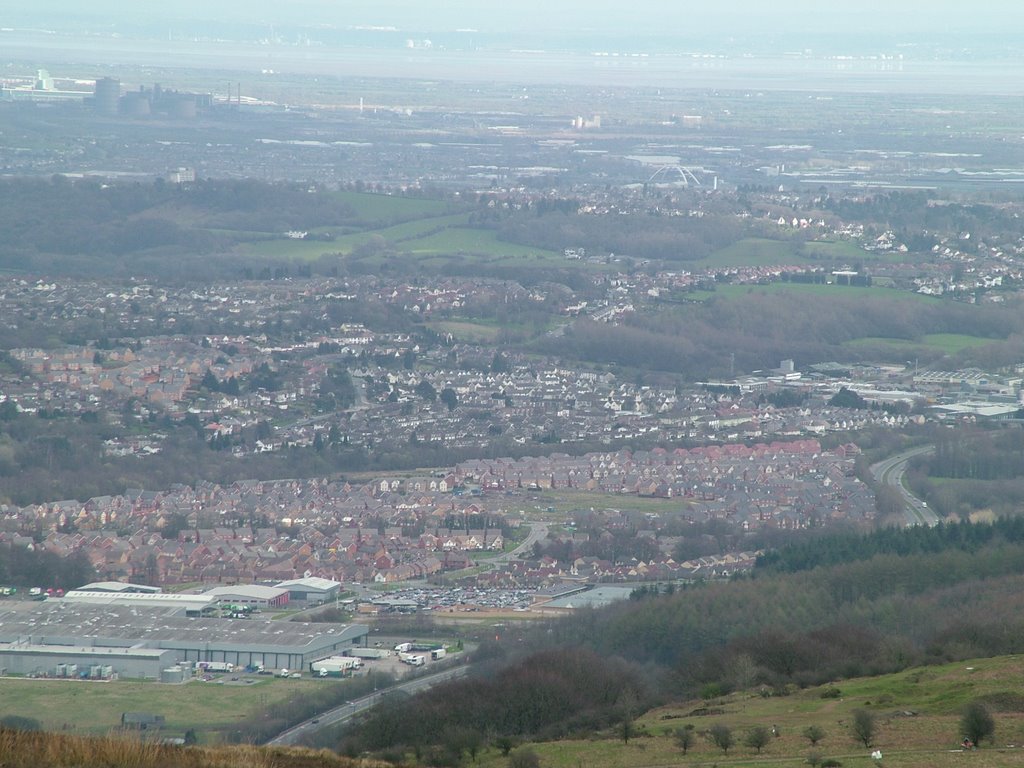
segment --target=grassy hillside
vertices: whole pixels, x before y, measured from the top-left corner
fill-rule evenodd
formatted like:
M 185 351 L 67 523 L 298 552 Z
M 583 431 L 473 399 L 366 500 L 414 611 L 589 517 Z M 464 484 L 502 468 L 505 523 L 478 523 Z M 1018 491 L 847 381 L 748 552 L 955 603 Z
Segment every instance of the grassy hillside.
M 7 768 L 135 768 L 387 768 L 388 764 L 375 761 L 344 758 L 330 752 L 301 749 L 240 746 L 219 748 L 179 747 L 119 738 L 93 738 L 44 733 L 0 730 L 0 764 Z
M 581 738 L 524 745 L 538 755 L 543 768 L 626 768 L 632 766 L 747 766 L 751 765 L 806 766 L 809 753 L 838 760 L 847 768 L 876 765 L 869 755 L 874 748 L 883 752 L 882 766 L 897 768 L 938 768 L 967 765 L 978 768 L 1019 765 L 1024 759 L 1024 658 L 1011 656 L 911 669 L 897 674 L 837 682 L 838 697 L 827 698 L 832 686 L 810 688 L 782 696 L 763 697 L 758 690 L 741 691 L 726 697 L 678 703 L 653 710 L 635 721 L 636 735 L 624 744 L 620 727 Z M 961 707 L 976 698 L 985 701 L 997 722 L 994 740 L 967 754 L 959 749 Z M 866 748 L 851 735 L 853 711 L 862 708 L 875 716 L 876 734 L 871 748 Z M 705 734 L 716 723 L 731 727 L 737 743 L 725 755 Z M 779 731 L 759 753 L 743 744 L 747 733 L 756 725 Z M 508 761 L 493 747 L 481 754 L 477 764 L 484 768 L 503 768 Z M 675 741 L 675 731 L 692 725 L 696 737 L 685 757 Z M 825 736 L 813 750 L 802 732 L 813 724 L 824 730 Z
M 104 683 L 56 680 L 3 679 L 0 683 L 0 715 L 29 714 L 47 729 L 56 731 L 71 726 L 79 733 L 103 735 L 119 724 L 121 713 L 136 711 L 154 712 L 165 716 L 167 735 L 181 736 L 189 727 L 215 739 L 217 734 L 226 736 L 257 712 L 271 705 L 283 703 L 296 696 L 308 696 L 322 687 L 321 681 L 282 681 L 268 676 L 251 685 L 207 683 L 199 681 L 177 686 L 135 681 Z

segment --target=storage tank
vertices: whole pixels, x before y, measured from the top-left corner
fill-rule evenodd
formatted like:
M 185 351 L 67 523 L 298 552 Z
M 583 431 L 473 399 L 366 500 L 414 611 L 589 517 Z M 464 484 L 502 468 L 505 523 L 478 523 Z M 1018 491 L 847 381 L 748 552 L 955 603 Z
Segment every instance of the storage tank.
M 186 670 L 180 664 L 172 667 L 161 670 L 160 677 L 160 682 L 171 684 L 183 683 L 187 678 Z

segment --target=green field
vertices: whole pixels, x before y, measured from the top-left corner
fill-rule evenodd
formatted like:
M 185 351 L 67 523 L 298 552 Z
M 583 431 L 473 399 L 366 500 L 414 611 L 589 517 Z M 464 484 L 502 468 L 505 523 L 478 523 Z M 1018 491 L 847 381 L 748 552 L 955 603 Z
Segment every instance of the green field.
M 922 337 L 922 341 L 930 347 L 944 352 L 948 354 L 953 354 L 965 349 L 999 343 L 1003 339 L 993 339 L 961 334 L 929 334 Z
M 1002 340 L 959 334 L 928 334 L 923 336 L 918 340 L 881 337 L 864 337 L 844 342 L 851 346 L 886 346 L 896 350 L 902 350 L 900 354 L 913 354 L 917 352 L 933 352 L 937 351 L 947 354 L 954 354 L 966 349 L 998 343 Z
M 435 233 L 401 244 L 402 249 L 417 254 L 447 254 L 460 253 L 481 254 L 499 256 L 549 258 L 564 264 L 564 259 L 554 252 L 529 246 L 506 242 L 499 240 L 496 232 L 492 230 L 454 227 Z
M 360 219 L 386 225 L 419 218 L 441 216 L 450 210 L 451 206 L 447 201 L 351 191 L 340 191 L 334 194 L 339 201 L 349 206 Z
M 526 507 L 533 506 L 540 512 L 534 512 L 532 516 L 552 520 L 566 519 L 573 511 L 584 509 L 648 512 L 666 515 L 685 511 L 693 504 L 692 500 L 681 498 L 664 498 L 644 497 L 633 495 L 617 495 L 569 489 L 557 489 L 531 492 L 520 503 Z
M 378 229 L 373 229 L 340 236 L 331 241 L 299 240 L 279 239 L 239 245 L 240 252 L 264 257 L 287 258 L 314 260 L 325 254 L 350 254 L 357 247 L 371 241 L 374 237 L 380 237 L 389 244 L 401 246 L 402 242 L 415 240 L 466 222 L 469 214 L 451 214 L 440 216 L 413 220 Z
M 845 768 L 947 768 L 999 768 L 1024 763 L 1024 665 L 1018 657 L 1002 657 L 914 669 L 889 676 L 838 681 L 839 698 L 822 698 L 823 687 L 800 690 L 786 696 L 760 696 L 757 691 L 740 692 L 717 700 L 680 702 L 648 712 L 636 720 L 637 734 L 626 744 L 612 731 L 595 733 L 590 738 L 531 744 L 544 768 L 609 768 L 697 766 L 701 768 L 764 765 L 787 768 L 807 765 L 807 755 L 814 750 L 823 758 L 838 759 Z M 959 713 L 968 701 L 987 696 L 996 721 L 995 741 L 987 741 L 975 752 L 960 752 Z M 849 727 L 854 709 L 864 709 L 875 715 L 875 739 L 870 749 L 855 741 Z M 726 755 L 704 735 L 709 727 L 720 722 L 732 729 L 737 743 Z M 746 731 L 755 725 L 779 730 L 760 754 L 742 744 Z M 675 744 L 673 733 L 686 725 L 693 725 L 697 739 L 685 757 Z M 484 768 L 503 768 L 508 760 L 490 748 L 477 761 Z M 825 730 L 825 738 L 812 750 L 801 732 L 812 723 Z M 882 761 L 877 763 L 869 756 L 873 749 L 882 751 Z
M 457 213 L 412 220 L 385 227 L 342 235 L 330 241 L 275 239 L 244 243 L 237 246 L 238 252 L 262 257 L 307 260 L 315 260 L 326 254 L 351 255 L 358 247 L 381 238 L 388 247 L 417 258 L 443 257 L 469 254 L 501 260 L 535 263 L 539 260 L 559 265 L 563 263 L 561 256 L 551 251 L 499 240 L 493 230 L 466 228 L 470 214 Z M 372 262 L 391 258 L 383 253 L 372 253 L 362 257 Z
M 455 321 L 428 322 L 426 325 L 440 334 L 450 333 L 458 340 L 470 343 L 488 343 L 496 341 L 500 334 L 502 329 L 498 327 L 469 322 Z
M 745 238 L 717 251 L 707 258 L 688 263 L 701 268 L 752 266 L 768 266 L 786 264 L 805 264 L 810 263 L 809 259 L 797 255 L 795 242 L 762 238 Z
M 198 680 L 179 685 L 124 680 L 110 682 L 0 678 L 0 715 L 24 715 L 40 720 L 46 730 L 63 730 L 67 724 L 79 734 L 103 734 L 118 726 L 122 712 L 151 712 L 166 717 L 165 730 L 179 735 L 190 728 L 206 733 L 229 731 L 241 721 L 270 704 L 329 683 L 310 680 L 281 680 L 271 677 L 261 677 L 251 684 L 225 684 Z

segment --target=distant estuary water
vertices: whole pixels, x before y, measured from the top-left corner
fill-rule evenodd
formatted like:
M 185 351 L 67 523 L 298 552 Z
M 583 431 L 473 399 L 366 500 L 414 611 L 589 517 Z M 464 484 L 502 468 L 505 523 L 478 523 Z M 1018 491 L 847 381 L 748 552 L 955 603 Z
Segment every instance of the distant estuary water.
M 270 73 L 361 78 L 405 78 L 528 84 L 699 89 L 938 94 L 989 94 L 1018 95 L 1024 93 L 1024 57 L 958 61 L 922 57 L 787 55 L 724 55 L 680 50 L 651 52 L 597 50 L 557 51 L 534 49 L 463 49 L 266 44 L 224 41 L 162 40 L 113 37 L 76 37 L 31 31 L 0 29 L 0 46 L 6 62 L 16 62 L 57 72 L 63 66 L 96 66 L 108 75 L 119 66 L 148 66 L 173 69 L 204 69 L 258 76 Z

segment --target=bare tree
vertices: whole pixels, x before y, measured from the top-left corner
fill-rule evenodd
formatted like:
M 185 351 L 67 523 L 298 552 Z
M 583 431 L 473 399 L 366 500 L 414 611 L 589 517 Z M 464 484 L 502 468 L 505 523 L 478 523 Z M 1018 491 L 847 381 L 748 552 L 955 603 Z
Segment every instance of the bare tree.
M 713 744 L 723 750 L 726 755 L 735 742 L 732 730 L 726 724 L 718 723 L 710 727 L 708 733 L 709 737 Z
M 755 726 L 748 731 L 744 739 L 745 746 L 755 749 L 757 754 L 771 741 L 771 734 L 769 730 L 763 726 Z
M 863 709 L 856 709 L 853 714 L 853 718 L 852 729 L 855 739 L 859 741 L 866 747 L 871 747 L 875 732 L 875 719 L 873 714 Z
M 675 735 L 675 740 L 677 745 L 682 751 L 685 756 L 689 750 L 695 743 L 695 735 L 692 727 L 684 727 L 676 730 Z

